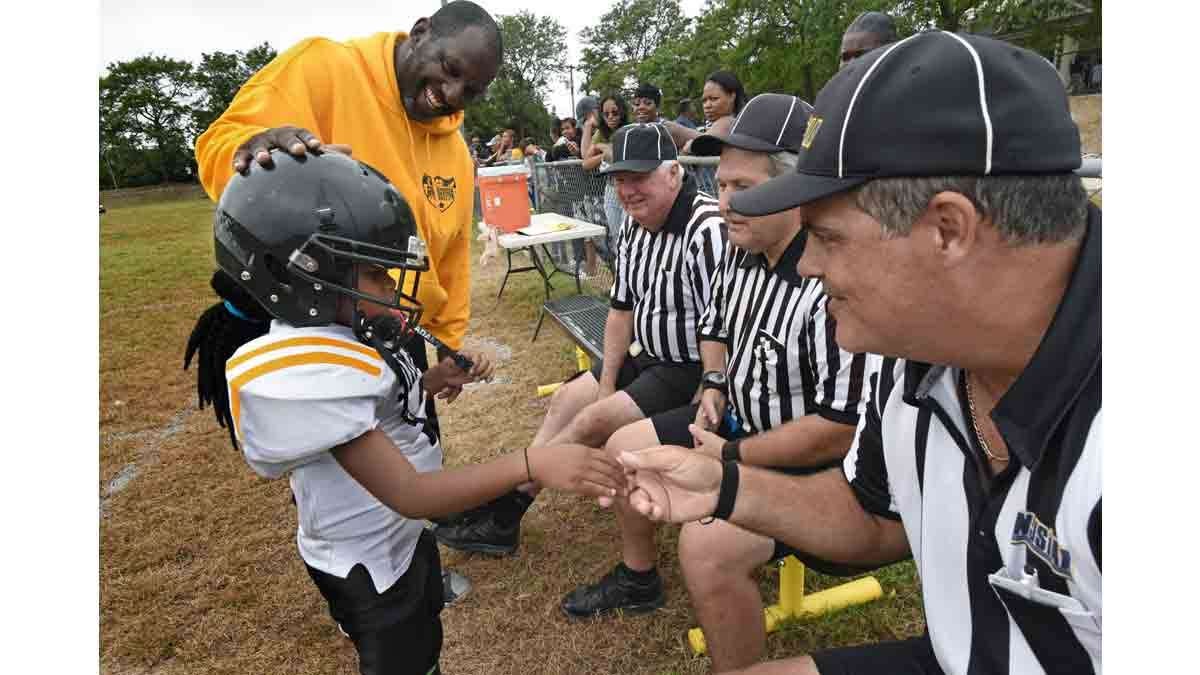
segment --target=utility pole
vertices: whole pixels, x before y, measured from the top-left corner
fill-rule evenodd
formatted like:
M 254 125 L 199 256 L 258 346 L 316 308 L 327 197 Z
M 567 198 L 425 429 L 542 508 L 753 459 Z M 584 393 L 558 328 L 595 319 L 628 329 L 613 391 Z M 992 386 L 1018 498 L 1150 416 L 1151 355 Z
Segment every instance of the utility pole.
M 569 76 L 569 80 L 571 103 L 571 110 L 569 116 L 574 116 L 576 106 L 575 99 L 575 92 L 573 80 L 573 73 L 574 67 L 570 65 L 567 66 Z

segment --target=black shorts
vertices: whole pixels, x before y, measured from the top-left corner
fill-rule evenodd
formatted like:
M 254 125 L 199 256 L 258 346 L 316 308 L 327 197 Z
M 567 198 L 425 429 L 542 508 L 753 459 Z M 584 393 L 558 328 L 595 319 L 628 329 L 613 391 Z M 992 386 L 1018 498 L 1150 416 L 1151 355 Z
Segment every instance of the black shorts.
M 658 360 L 643 352 L 636 357 L 626 356 L 618 373 L 617 390 L 626 392 L 647 418 L 689 403 L 694 397 L 699 387 L 703 366 L 699 363 L 678 363 Z M 596 380 L 601 380 L 602 363 L 598 361 L 592 364 L 591 373 Z
M 816 652 L 811 655 L 821 675 L 861 675 L 879 673 L 888 673 L 894 675 L 942 675 L 943 671 L 936 659 L 927 633 L 921 637 L 904 640 L 852 646 Z
M 425 675 L 437 672 L 443 636 L 440 614 L 444 602 L 440 559 L 435 539 L 429 530 L 422 530 L 408 570 L 390 588 L 378 594 L 367 568 L 360 563 L 354 566 L 345 580 L 306 565 L 308 572 L 328 604 L 331 616 L 354 643 L 359 659 L 359 670 L 362 675 Z
M 687 427 L 694 422 L 699 404 L 690 404 L 654 415 L 650 418 L 660 443 L 681 446 L 690 448 L 694 447 L 694 441 Z M 819 559 L 797 550 L 776 539 L 771 561 L 781 560 L 789 555 L 793 555 L 807 566 L 824 574 L 835 576 L 852 576 L 869 570 L 839 564 Z M 842 465 L 840 460 L 816 467 L 767 467 L 773 470 L 792 475 L 810 475 Z M 744 438 L 749 435 L 743 429 L 733 430 L 729 424 L 730 418 L 725 416 L 716 433 L 726 439 Z

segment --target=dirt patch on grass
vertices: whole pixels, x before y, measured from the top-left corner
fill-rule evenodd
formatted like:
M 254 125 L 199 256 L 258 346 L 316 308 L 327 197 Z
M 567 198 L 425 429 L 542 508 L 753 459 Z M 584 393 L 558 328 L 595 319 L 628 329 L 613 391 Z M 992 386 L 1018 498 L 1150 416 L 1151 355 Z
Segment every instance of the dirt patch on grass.
M 211 206 L 200 201 L 178 200 L 114 207 L 101 220 L 100 494 L 106 502 L 100 523 L 100 661 L 102 672 L 114 675 L 157 675 L 356 672 L 353 646 L 339 634 L 295 551 L 295 512 L 287 482 L 260 480 L 246 465 L 208 411 L 195 411 L 194 375 L 181 371 L 183 346 L 195 316 L 214 299 L 206 284 L 211 271 Z M 617 561 L 617 529 L 612 515 L 588 501 L 571 496 L 543 495 L 526 518 L 518 556 L 501 560 L 443 550 L 444 563 L 469 577 L 474 590 L 442 615 L 446 625 L 443 672 L 453 673 L 703 673 L 708 659 L 692 657 L 684 637 L 694 622 L 675 558 L 676 528 L 662 528 L 659 545 L 668 595 L 668 607 L 649 616 L 569 623 L 557 609 L 561 597 L 577 585 L 594 581 Z M 496 300 L 503 263 L 474 268 L 469 346 L 489 350 L 498 363 L 496 382 L 467 390 L 453 405 L 439 405 L 448 466 L 475 462 L 528 444 L 545 413 L 546 401 L 535 397 L 536 386 L 562 380 L 576 368 L 572 345 L 548 320 L 536 342 L 531 340 L 543 297 L 540 280 L 531 273 L 511 278 L 502 299 Z M 902 563 L 878 574 L 891 596 L 869 606 L 789 626 L 767 642 L 771 655 L 791 655 L 825 647 L 915 635 L 924 629 L 913 565 Z M 774 602 L 775 568 L 763 567 L 760 577 L 768 602 Z M 808 587 L 815 591 L 837 581 L 810 573 Z M 558 276 L 556 295 L 567 293 L 567 281 Z

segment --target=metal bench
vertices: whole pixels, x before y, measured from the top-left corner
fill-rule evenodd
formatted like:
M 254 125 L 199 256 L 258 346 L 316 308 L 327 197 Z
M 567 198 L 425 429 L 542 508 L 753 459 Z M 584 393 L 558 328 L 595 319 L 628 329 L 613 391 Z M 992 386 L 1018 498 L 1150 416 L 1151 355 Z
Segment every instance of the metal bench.
M 577 364 L 581 371 L 590 369 L 593 362 L 601 363 L 603 358 L 605 326 L 610 305 L 608 293 L 611 288 L 613 277 L 612 263 L 608 257 L 601 255 L 597 261 L 596 270 L 586 278 L 584 291 L 579 294 L 546 301 L 543 306 L 541 317 L 549 315 L 576 345 Z M 539 396 L 549 395 L 558 387 L 559 383 L 538 387 Z

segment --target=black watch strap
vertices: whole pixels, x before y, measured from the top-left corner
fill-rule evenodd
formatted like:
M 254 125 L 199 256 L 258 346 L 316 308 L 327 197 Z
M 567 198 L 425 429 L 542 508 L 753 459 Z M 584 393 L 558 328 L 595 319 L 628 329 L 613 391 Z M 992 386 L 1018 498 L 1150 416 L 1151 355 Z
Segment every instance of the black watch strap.
M 741 457 L 740 448 L 741 438 L 726 441 L 722 447 L 721 454 L 721 459 L 724 461 L 741 462 Z
M 722 477 L 715 511 L 713 513 L 713 518 L 728 520 L 733 511 L 737 494 L 739 482 L 739 466 L 737 462 L 727 461 L 722 463 L 723 468 Z

